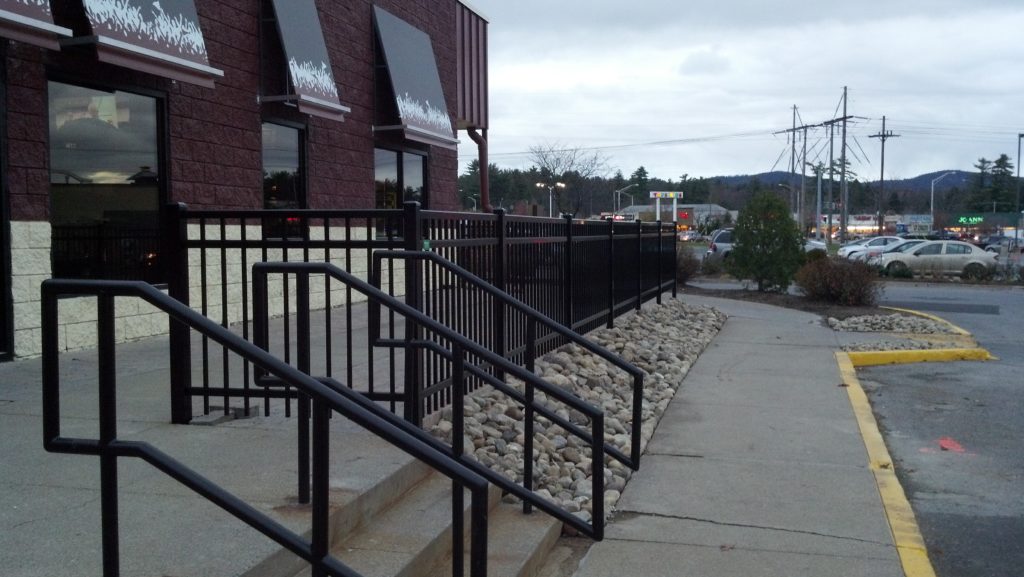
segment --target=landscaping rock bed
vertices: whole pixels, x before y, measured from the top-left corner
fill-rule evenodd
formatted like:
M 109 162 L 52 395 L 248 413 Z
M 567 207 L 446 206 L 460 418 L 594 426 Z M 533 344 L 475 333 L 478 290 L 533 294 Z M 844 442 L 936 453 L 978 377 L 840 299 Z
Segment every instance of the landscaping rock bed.
M 890 314 L 886 315 L 867 315 L 850 317 L 842 320 L 831 317 L 827 319 L 828 326 L 837 331 L 858 332 L 882 332 L 928 334 L 956 334 L 957 331 L 947 324 L 923 317 L 899 314 Z
M 697 357 L 720 330 L 726 316 L 713 308 L 686 305 L 680 300 L 669 300 L 659 306 L 651 306 L 616 319 L 614 328 L 592 331 L 588 337 L 644 371 L 642 418 L 642 449 L 650 438 L 659 419 Z M 605 417 L 605 438 L 625 454 L 630 455 L 630 428 L 632 424 L 632 378 L 626 373 L 580 347 L 570 344 L 537 360 L 535 372 L 549 383 L 572 393 L 595 407 L 603 408 Z M 539 495 L 589 522 L 591 517 L 593 463 L 587 443 L 545 418 L 536 417 L 534 437 L 534 489 Z M 464 445 L 473 458 L 521 484 L 523 479 L 525 414 L 523 406 L 499 391 L 486 386 L 466 397 L 464 405 L 466 413 Z M 606 514 L 610 514 L 632 472 L 619 462 L 606 456 L 603 471 L 605 486 L 604 504 Z M 590 422 L 583 414 L 537 392 L 536 398 L 561 417 L 586 429 Z M 443 409 L 440 420 L 430 429 L 431 433 L 449 443 L 452 435 L 451 411 Z M 512 385 L 522 392 L 524 384 L 512 380 Z

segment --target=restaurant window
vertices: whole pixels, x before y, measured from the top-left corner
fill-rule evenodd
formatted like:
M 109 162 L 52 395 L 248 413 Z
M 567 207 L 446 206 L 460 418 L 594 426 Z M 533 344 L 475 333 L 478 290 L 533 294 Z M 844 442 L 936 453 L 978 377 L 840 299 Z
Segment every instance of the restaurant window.
M 159 101 L 153 97 L 122 91 L 97 89 L 50 81 L 48 85 L 48 104 L 50 147 L 50 188 L 53 277 L 163 281 L 167 279 L 159 262 L 161 243 L 159 216 L 162 171 L 158 115 Z
M 298 128 L 264 121 L 262 129 L 263 196 L 265 209 L 297 209 L 306 208 L 305 179 L 305 166 L 303 150 L 303 131 Z M 281 238 L 303 238 L 305 228 L 296 216 L 266 219 L 264 237 Z
M 405 201 L 418 201 L 423 208 L 428 208 L 428 197 L 426 185 L 426 158 L 418 154 L 377 148 L 374 152 L 375 158 L 375 183 L 377 208 L 399 209 Z

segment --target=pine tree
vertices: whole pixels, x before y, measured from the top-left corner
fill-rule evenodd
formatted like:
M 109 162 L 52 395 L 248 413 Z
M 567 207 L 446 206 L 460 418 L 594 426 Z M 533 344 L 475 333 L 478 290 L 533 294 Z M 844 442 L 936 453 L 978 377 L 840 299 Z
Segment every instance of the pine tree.
M 739 216 L 733 234 L 735 244 L 726 265 L 730 273 L 739 278 L 757 281 L 758 291 L 772 291 L 785 292 L 803 260 L 802 236 L 796 222 L 791 217 L 787 203 L 771 193 L 759 193 L 750 200 Z

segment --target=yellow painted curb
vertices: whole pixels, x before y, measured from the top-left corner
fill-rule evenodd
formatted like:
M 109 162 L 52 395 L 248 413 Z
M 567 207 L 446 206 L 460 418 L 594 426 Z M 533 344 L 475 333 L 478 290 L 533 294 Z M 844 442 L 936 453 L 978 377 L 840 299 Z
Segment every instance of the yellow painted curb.
M 864 351 L 847 353 L 854 366 L 872 366 L 894 364 L 903 364 L 925 362 L 943 362 L 969 360 L 980 361 L 993 360 L 997 359 L 986 350 L 981 348 L 952 348 L 945 349 L 902 350 L 892 351 Z
M 845 385 L 868 455 L 871 470 L 874 476 L 897 551 L 906 577 L 936 577 L 935 572 L 929 560 L 926 547 L 910 505 L 894 471 L 891 458 L 886 447 L 869 403 L 856 375 L 854 362 L 851 358 L 852 353 L 836 352 L 836 358 L 842 380 Z
M 965 336 L 971 336 L 970 332 L 940 317 L 919 311 L 895 307 L 881 306 L 881 308 L 909 314 L 929 319 L 948 326 L 956 333 Z

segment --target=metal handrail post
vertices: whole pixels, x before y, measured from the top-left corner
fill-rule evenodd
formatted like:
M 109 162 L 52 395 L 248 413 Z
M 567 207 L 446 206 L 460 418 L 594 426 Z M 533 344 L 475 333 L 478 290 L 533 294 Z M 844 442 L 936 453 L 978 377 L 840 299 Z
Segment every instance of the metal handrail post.
M 296 304 L 297 308 L 296 329 L 296 357 L 297 369 L 306 374 L 311 374 L 311 355 L 309 291 L 309 273 L 299 272 L 296 276 Z M 297 392 L 298 418 L 297 450 L 298 454 L 298 502 L 303 504 L 310 503 L 310 467 L 310 426 L 311 412 L 309 396 L 302 392 Z
M 330 432 L 329 427 L 331 408 L 321 399 L 316 399 L 313 404 L 312 427 L 312 503 L 311 507 L 312 525 L 310 543 L 311 555 L 321 564 L 329 555 L 330 542 L 329 535 L 329 514 L 330 510 L 329 489 L 330 451 Z M 312 577 L 327 577 L 327 573 L 320 564 L 314 564 L 312 568 Z
M 188 255 L 183 242 L 187 240 L 187 206 L 183 203 L 166 205 L 164 212 L 164 243 L 163 250 L 168 273 L 168 295 L 186 305 L 189 305 L 189 278 Z M 187 326 L 172 319 L 169 324 L 169 350 L 170 358 L 175 360 L 170 367 L 170 390 L 171 422 L 175 424 L 188 424 L 191 420 L 191 399 L 189 392 L 191 385 L 191 332 Z
M 420 371 L 421 364 L 420 359 L 421 351 L 408 346 L 404 352 L 404 386 L 405 390 L 404 415 L 407 420 L 417 426 L 421 425 L 423 413 L 422 386 Z M 404 214 L 403 233 L 405 237 L 405 251 L 421 251 L 423 247 L 422 221 L 419 202 L 406 202 L 404 206 Z M 422 266 L 418 260 L 407 261 L 405 276 L 405 298 L 408 305 L 418 311 L 422 311 L 421 298 Z M 420 329 L 417 323 L 408 321 L 405 324 L 405 341 L 410 342 L 419 340 Z
M 102 560 L 104 577 L 117 577 L 119 573 L 119 540 L 117 455 L 111 446 L 117 439 L 116 367 L 114 318 L 115 314 L 114 297 L 108 294 L 98 296 L 97 327 L 98 339 L 99 417 L 100 476 L 102 541 Z
M 453 403 L 452 410 L 452 453 L 457 459 L 462 457 L 464 450 L 464 430 L 465 352 L 455 343 L 452 348 L 452 355 L 454 359 L 452 374 Z M 462 577 L 464 566 L 464 498 L 463 487 L 456 479 L 452 479 L 452 571 L 453 577 Z
M 505 214 L 504 208 L 494 210 L 496 243 L 493 266 L 494 287 L 503 292 L 507 292 L 506 273 L 506 262 L 505 253 L 507 249 L 506 243 Z M 507 352 L 506 339 L 506 305 L 498 299 L 493 299 L 494 305 L 494 352 L 505 358 Z M 504 372 L 497 368 L 496 377 L 504 379 Z

